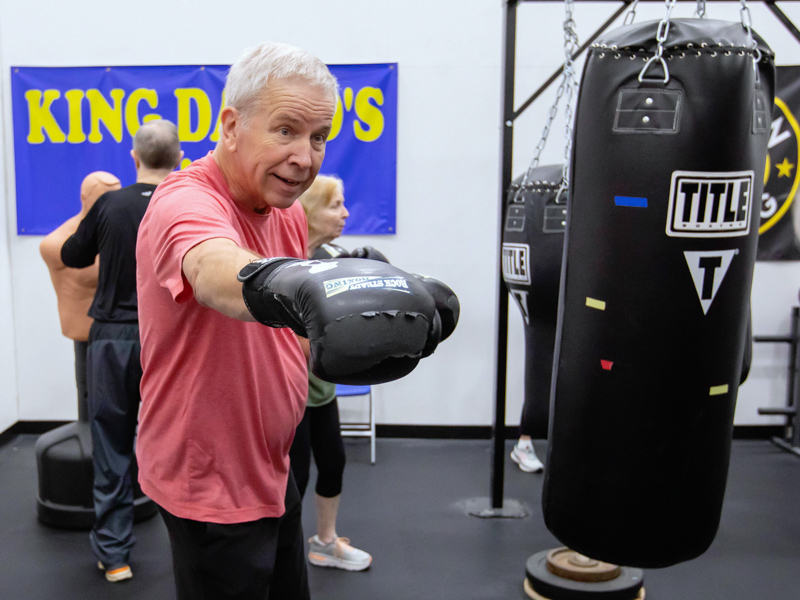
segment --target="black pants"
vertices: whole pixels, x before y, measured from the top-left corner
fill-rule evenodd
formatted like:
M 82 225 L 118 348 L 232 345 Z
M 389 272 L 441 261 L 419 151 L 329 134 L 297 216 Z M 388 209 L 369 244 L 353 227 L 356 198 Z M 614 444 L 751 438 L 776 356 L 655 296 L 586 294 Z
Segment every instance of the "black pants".
M 338 404 L 335 398 L 332 402 L 316 407 L 307 407 L 303 418 L 296 431 L 290 454 L 291 467 L 301 496 L 303 498 L 309 480 L 310 464 L 312 450 L 318 473 L 315 491 L 320 496 L 330 498 L 337 496 L 341 493 L 343 476 L 346 460 L 346 455 L 341 433 Z
M 309 593 L 301 517 L 301 503 L 298 491 L 290 472 L 286 495 L 286 512 L 281 518 L 266 518 L 251 522 L 232 524 L 216 524 L 179 518 L 159 507 L 168 530 L 172 549 L 174 573 L 178 600 L 309 600 Z
M 523 404 L 519 428 L 519 436 L 526 435 L 534 438 L 534 431 L 535 433 L 537 415 L 533 405 L 533 401 L 526 399 Z
M 135 540 L 133 533 L 134 509 L 134 491 L 131 470 L 134 458 L 134 447 L 140 401 L 139 387 L 141 379 L 139 328 L 137 323 L 106 323 L 95 321 L 91 327 L 87 358 L 88 408 L 93 450 L 94 484 L 93 492 L 96 520 L 90 535 L 90 543 L 98 559 L 109 569 L 128 563 Z
M 88 341 L 74 341 L 75 365 L 76 383 L 78 399 L 78 417 L 80 422 L 88 422 L 88 399 L 87 376 L 87 361 Z

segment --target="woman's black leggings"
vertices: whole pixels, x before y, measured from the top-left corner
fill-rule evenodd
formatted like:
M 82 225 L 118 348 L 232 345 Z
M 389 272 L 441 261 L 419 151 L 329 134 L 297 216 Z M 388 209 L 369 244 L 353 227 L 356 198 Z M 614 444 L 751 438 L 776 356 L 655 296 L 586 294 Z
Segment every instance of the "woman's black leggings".
M 290 450 L 291 468 L 301 495 L 303 498 L 309 480 L 310 464 L 312 450 L 318 473 L 315 490 L 318 495 L 329 498 L 337 496 L 341 493 L 343 476 L 346 459 L 344 445 L 341 434 L 338 404 L 336 399 L 324 405 L 317 407 L 307 407 L 303 418 L 296 431 L 294 440 Z

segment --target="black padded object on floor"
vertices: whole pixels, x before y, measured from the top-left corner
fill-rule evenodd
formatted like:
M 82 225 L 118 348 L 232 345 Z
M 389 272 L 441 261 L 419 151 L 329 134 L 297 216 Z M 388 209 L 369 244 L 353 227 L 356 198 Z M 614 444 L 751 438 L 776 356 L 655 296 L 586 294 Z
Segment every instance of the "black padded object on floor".
M 52 526 L 71 529 L 91 529 L 95 521 L 93 493 L 93 461 L 90 425 L 87 421 L 80 420 L 62 426 L 41 435 L 35 445 L 38 476 L 37 514 L 40 521 Z M 154 516 L 158 511 L 154 502 L 144 495 L 138 483 L 138 467 L 134 456 L 131 469 L 134 493 L 134 520 L 138 522 Z
M 647 60 L 656 55 L 659 21 L 624 26 L 608 33 L 592 47 L 584 72 L 576 114 L 564 273 L 562 283 L 548 461 L 543 501 L 546 526 L 567 547 L 598 560 L 636 567 L 663 567 L 697 557 L 709 547 L 716 533 L 726 484 L 735 402 L 742 369 L 750 291 L 758 236 L 758 218 L 774 89 L 774 55 L 760 38 L 757 68 L 751 41 L 741 24 L 703 19 L 673 19 L 664 48 L 664 63 L 653 61 L 638 81 Z M 665 85 L 664 64 L 670 71 Z
M 523 317 L 525 342 L 525 375 L 523 420 L 525 424 L 523 431 L 536 439 L 546 438 L 549 424 L 550 395 L 557 319 L 559 286 L 564 240 L 567 195 L 558 196 L 563 170 L 563 165 L 545 165 L 532 170 L 522 188 L 524 177 L 516 178 L 507 194 L 502 254 L 503 278 Z

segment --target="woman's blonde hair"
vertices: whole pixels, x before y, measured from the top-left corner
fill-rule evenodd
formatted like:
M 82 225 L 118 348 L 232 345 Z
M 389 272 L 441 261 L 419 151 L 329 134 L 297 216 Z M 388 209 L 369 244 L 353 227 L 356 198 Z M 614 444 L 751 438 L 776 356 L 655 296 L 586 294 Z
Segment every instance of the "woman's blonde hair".
M 337 191 L 343 192 L 343 181 L 339 178 L 335 176 L 319 175 L 306 192 L 299 197 L 299 201 L 303 207 L 307 217 L 314 214 L 318 210 L 328 205 Z

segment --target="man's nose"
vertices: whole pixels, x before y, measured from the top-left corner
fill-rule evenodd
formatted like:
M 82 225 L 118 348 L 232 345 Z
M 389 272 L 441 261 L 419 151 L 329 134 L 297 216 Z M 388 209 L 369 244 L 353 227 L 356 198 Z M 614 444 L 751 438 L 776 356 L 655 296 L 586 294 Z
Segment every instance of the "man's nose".
M 313 152 L 310 141 L 301 139 L 296 141 L 292 146 L 292 152 L 289 158 L 289 161 L 303 168 L 310 168 L 313 164 Z

